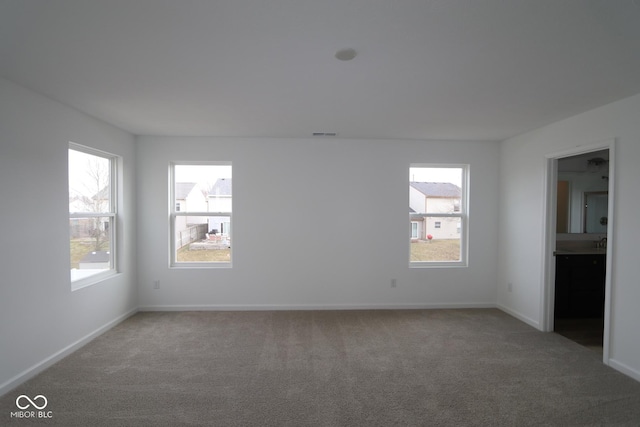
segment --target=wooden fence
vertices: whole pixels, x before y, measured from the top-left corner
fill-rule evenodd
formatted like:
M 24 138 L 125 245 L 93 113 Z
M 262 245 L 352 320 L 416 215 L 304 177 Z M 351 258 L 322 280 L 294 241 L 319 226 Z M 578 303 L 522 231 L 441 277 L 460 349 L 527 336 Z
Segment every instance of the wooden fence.
M 180 248 L 193 242 L 205 239 L 208 227 L 208 224 L 197 224 L 176 232 L 176 243 L 179 249 Z

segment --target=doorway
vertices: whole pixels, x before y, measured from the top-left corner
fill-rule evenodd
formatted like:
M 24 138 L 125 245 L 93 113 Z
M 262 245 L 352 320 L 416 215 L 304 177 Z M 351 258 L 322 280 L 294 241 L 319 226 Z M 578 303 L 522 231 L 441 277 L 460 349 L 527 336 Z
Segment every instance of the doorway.
M 545 282 L 543 298 L 544 322 L 543 329 L 558 333 L 602 354 L 603 362 L 607 364 L 608 356 L 610 305 L 611 249 L 613 202 L 613 166 L 614 140 L 593 146 L 581 147 L 547 156 L 546 214 L 545 235 Z

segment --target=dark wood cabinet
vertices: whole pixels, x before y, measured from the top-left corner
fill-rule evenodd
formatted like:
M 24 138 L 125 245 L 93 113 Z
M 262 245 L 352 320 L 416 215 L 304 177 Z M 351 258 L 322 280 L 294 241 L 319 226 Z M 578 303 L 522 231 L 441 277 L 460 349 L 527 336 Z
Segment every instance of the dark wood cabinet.
M 555 303 L 555 318 L 593 318 L 603 316 L 604 306 L 604 296 L 606 265 L 606 258 L 604 254 L 564 254 L 556 256 Z

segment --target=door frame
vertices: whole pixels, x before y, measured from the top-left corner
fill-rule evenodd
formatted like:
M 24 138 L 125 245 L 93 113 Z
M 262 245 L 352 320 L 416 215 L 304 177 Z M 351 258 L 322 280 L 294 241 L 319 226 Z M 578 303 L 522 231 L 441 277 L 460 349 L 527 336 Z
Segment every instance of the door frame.
M 544 238 L 543 255 L 542 259 L 543 283 L 541 287 L 541 312 L 540 317 L 542 321 L 541 330 L 548 332 L 554 331 L 555 279 L 555 270 L 556 266 L 554 253 L 556 245 L 556 219 L 557 197 L 558 159 L 564 158 L 601 150 L 609 149 L 608 212 L 605 292 L 603 341 L 603 363 L 609 365 L 610 335 L 610 330 L 612 283 L 614 228 L 615 146 L 615 139 L 613 138 L 590 145 L 583 145 L 545 155 L 545 188 L 543 224 Z

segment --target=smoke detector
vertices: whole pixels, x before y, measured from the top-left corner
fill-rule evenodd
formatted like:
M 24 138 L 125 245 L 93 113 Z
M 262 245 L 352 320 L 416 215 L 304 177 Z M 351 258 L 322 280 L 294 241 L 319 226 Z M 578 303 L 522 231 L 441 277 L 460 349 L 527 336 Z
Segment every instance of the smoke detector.
M 345 61 L 349 61 L 355 58 L 357 54 L 354 48 L 346 48 L 344 49 L 338 50 L 335 55 L 335 56 L 338 60 Z

